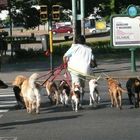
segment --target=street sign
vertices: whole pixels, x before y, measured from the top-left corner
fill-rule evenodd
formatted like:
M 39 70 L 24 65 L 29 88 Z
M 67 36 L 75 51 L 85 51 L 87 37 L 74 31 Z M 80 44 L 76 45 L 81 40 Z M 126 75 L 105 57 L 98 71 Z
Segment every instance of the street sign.
M 127 12 L 130 17 L 134 17 L 138 14 L 138 10 L 136 6 L 132 5 L 130 5 L 129 7 L 128 5 Z
M 140 10 L 139 6 L 131 5 L 130 4 L 126 10 L 127 12 L 124 14 L 115 15 L 111 16 L 111 46 L 113 46 L 115 48 L 129 48 L 129 49 L 131 52 L 131 71 L 134 72 L 136 71 L 136 64 L 134 52 L 136 49 L 136 48 L 140 47 L 140 34 L 139 36 L 140 30 Z
M 128 46 L 126 47 L 134 46 L 132 47 L 139 46 L 140 46 L 140 34 L 139 36 L 140 28 L 140 16 L 137 16 L 133 18 L 125 16 L 116 16 L 112 17 L 112 45 L 115 47 L 125 47 Z

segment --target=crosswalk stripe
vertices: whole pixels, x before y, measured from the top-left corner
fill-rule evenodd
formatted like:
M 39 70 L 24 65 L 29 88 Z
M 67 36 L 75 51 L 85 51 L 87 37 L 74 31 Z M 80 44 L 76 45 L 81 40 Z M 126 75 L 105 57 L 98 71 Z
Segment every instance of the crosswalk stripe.
M 0 119 L 2 117 L 3 113 L 8 112 L 11 107 L 14 107 L 17 102 L 16 101 L 15 96 L 13 92 L 12 88 L 9 88 L 5 89 L 0 89 L 0 111 L 1 115 L 0 113 Z
M 4 110 L 0 110 L 0 113 L 4 113 L 9 111 L 9 109 L 2 109 Z
M 8 95 L 10 94 L 2 95 L 0 93 L 0 97 L 14 97 L 14 95 Z
M 0 101 L 0 103 L 5 104 L 5 103 L 10 104 L 15 104 L 17 102 L 15 101 Z
M 0 140 L 17 140 L 17 137 L 0 137 Z

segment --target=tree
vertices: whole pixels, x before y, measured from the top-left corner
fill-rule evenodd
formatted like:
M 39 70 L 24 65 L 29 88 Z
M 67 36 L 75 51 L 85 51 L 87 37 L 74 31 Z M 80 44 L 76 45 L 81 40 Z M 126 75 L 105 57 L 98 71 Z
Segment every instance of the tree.
M 11 15 L 13 22 L 15 25 L 23 23 L 23 25 L 26 29 L 33 28 L 34 28 L 40 24 L 40 18 L 39 11 L 35 8 L 32 7 L 34 1 L 30 0 L 11 0 Z

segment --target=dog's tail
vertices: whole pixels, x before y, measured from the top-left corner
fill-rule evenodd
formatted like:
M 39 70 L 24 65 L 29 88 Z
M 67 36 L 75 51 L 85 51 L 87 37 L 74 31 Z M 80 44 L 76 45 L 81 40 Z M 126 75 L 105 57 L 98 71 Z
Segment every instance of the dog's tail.
M 33 88 L 37 85 L 35 84 L 39 76 L 39 74 L 37 73 L 33 73 L 29 78 L 29 84 L 31 88 Z
M 127 93 L 127 90 L 122 88 L 123 87 L 119 86 L 117 87 L 118 91 L 119 91 L 123 93 Z

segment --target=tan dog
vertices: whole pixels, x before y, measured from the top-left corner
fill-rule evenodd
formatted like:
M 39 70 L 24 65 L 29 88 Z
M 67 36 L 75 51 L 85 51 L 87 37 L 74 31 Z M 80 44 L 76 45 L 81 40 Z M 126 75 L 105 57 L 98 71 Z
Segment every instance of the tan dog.
M 35 73 L 33 73 L 29 78 L 24 81 L 21 87 L 21 91 L 26 107 L 28 113 L 32 113 L 35 110 L 36 113 L 39 113 L 39 110 L 41 99 L 40 93 L 41 89 L 41 85 L 37 84 L 36 81 L 39 76 L 39 74 Z
M 46 81 L 45 85 L 48 97 L 50 100 L 51 104 L 55 104 L 58 105 L 59 103 L 60 98 L 59 100 L 59 94 L 57 86 L 55 83 L 56 82 L 50 81 Z
M 21 88 L 22 83 L 28 78 L 22 75 L 19 75 L 17 76 L 16 77 L 12 83 L 13 86 L 19 86 L 17 87 Z
M 122 92 L 127 92 L 123 89 L 122 89 L 121 85 L 118 81 L 113 79 L 114 78 L 107 78 L 108 83 L 108 87 L 109 93 L 111 100 L 111 107 L 117 106 L 116 107 L 121 109 L 122 107 Z

